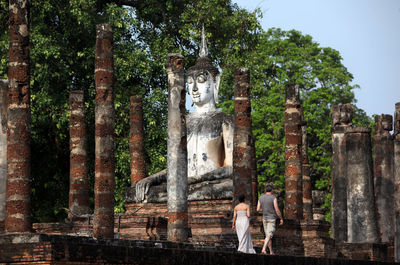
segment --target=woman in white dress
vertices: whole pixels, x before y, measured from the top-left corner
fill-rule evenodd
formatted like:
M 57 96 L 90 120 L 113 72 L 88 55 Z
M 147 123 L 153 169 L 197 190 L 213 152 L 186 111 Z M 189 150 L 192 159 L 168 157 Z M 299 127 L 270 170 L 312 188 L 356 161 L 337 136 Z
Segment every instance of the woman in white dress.
M 249 222 L 250 212 L 250 206 L 243 202 L 246 200 L 244 195 L 239 195 L 238 199 L 240 204 L 235 205 L 232 225 L 232 229 L 236 231 L 238 238 L 239 243 L 238 248 L 238 252 L 249 253 L 256 253 L 253 247 L 251 238 Z

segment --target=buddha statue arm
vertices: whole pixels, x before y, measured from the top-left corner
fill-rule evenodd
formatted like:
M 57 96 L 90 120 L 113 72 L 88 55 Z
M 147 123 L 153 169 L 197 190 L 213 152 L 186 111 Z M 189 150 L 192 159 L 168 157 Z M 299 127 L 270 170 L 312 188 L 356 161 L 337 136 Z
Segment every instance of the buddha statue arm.
M 222 127 L 223 131 L 223 135 L 225 154 L 225 158 L 224 165 L 226 166 L 230 166 L 232 169 L 233 171 L 233 142 L 234 130 L 233 123 L 223 123 Z
M 226 178 L 232 174 L 232 166 L 224 166 L 219 168 L 218 168 L 200 176 L 196 176 L 190 177 L 188 179 L 188 183 L 189 185 L 198 183 L 206 181 L 210 181 L 220 179 Z
M 151 186 L 160 184 L 161 183 L 166 182 L 167 178 L 167 169 L 165 169 L 157 173 L 147 177 L 137 182 L 135 186 L 136 192 L 135 194 L 137 202 L 141 202 L 145 200 L 146 196 L 148 193 Z

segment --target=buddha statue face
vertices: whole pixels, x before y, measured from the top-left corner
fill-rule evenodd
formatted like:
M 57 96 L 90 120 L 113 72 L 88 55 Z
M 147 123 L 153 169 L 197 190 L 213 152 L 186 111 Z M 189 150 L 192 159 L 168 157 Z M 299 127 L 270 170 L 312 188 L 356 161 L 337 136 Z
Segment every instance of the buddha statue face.
M 215 107 L 216 99 L 218 93 L 218 89 L 216 81 L 214 81 L 214 77 L 206 70 L 200 70 L 190 73 L 187 77 L 187 81 L 189 92 L 193 102 L 196 106 L 200 107 L 206 104 L 214 105 Z

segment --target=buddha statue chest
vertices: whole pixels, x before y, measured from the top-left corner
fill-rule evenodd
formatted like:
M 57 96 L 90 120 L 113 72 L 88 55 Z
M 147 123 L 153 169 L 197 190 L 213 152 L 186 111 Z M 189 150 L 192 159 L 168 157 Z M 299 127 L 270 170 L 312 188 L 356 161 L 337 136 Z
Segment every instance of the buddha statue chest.
M 201 115 L 188 115 L 188 135 L 187 137 L 188 143 L 187 147 L 188 151 L 188 177 L 194 177 L 203 175 L 225 165 L 226 163 L 226 141 L 224 141 L 224 129 L 232 126 L 232 119 L 230 115 L 217 111 L 213 111 L 213 112 Z

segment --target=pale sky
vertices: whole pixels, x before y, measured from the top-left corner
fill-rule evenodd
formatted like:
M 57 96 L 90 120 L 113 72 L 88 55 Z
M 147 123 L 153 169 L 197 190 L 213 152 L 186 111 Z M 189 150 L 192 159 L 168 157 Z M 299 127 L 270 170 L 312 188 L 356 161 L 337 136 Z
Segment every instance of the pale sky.
M 285 30 L 295 29 L 312 36 L 314 41 L 318 42 L 321 47 L 330 47 L 338 50 L 343 59 L 342 63 L 354 77 L 353 84 L 358 84 L 360 89 L 355 90 L 356 105 L 366 111 L 367 115 L 380 114 L 393 114 L 395 109 L 395 103 L 400 101 L 400 0 L 277 0 L 232 0 L 238 5 L 251 11 L 258 7 L 264 13 L 261 23 L 264 30 L 273 27 Z

